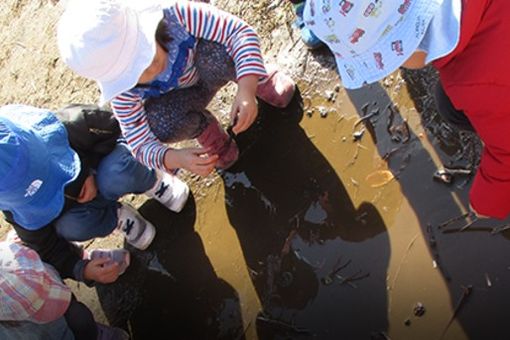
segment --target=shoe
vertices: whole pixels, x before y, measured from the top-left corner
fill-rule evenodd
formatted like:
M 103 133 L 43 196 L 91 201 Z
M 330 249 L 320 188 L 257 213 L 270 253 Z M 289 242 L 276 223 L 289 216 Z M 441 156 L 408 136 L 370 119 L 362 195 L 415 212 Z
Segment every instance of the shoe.
M 220 125 L 216 118 L 212 118 L 212 120 L 202 133 L 197 138 L 198 142 L 205 148 L 210 148 L 209 153 L 212 155 L 217 154 L 219 158 L 216 164 L 216 169 L 227 169 L 233 165 L 237 161 L 239 154 L 239 150 L 235 141 Z
M 141 216 L 136 209 L 127 204 L 123 203 L 117 210 L 118 222 L 117 228 L 124 234 L 127 242 L 137 249 L 144 250 L 150 245 L 154 238 L 156 231 L 153 225 Z
M 301 38 L 306 47 L 313 50 L 321 47 L 325 44 L 305 25 L 303 17 L 303 12 L 305 3 L 304 1 L 300 3 L 293 5 L 294 12 L 296 16 L 296 21 L 295 19 L 294 24 L 300 31 Z
M 259 83 L 257 90 L 256 95 L 265 102 L 275 107 L 284 108 L 288 106 L 294 95 L 296 86 L 294 81 L 282 71 L 278 71 L 274 65 L 267 65 L 268 75 L 264 83 Z
M 130 252 L 126 249 L 94 249 L 89 253 L 88 258 L 92 260 L 100 258 L 107 258 L 114 262 L 118 263 L 119 267 L 119 275 L 123 274 L 129 265 L 130 263 Z
M 104 325 L 96 322 L 98 333 L 97 340 L 129 340 L 129 336 L 127 332 L 120 328 Z
M 168 173 L 156 171 L 156 175 L 157 177 L 155 185 L 145 193 L 149 197 L 155 199 L 164 205 L 170 210 L 176 212 L 180 212 L 186 203 L 189 196 L 189 188 L 187 184 L 174 175 Z

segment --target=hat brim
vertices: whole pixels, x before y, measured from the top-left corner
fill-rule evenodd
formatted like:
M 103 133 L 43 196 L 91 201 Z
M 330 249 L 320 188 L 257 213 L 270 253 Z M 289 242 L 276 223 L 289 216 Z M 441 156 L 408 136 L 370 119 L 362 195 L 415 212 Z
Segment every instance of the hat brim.
M 116 96 L 136 86 L 140 77 L 144 71 L 153 61 L 156 51 L 156 32 L 158 24 L 162 20 L 164 15 L 162 7 L 154 5 L 144 8 L 128 8 L 129 22 L 129 29 L 131 32 L 129 39 L 136 39 L 132 53 L 132 58 L 130 63 L 128 63 L 125 69 L 118 78 L 108 81 L 98 81 L 98 85 L 101 91 L 99 104 L 103 105 L 111 100 Z
M 62 123 L 49 111 L 28 106 L 18 105 L 9 105 L 0 108 L 0 117 L 3 123 L 10 128 L 20 141 L 20 150 L 23 154 L 15 169 L 3 179 L 0 208 L 11 212 L 16 223 L 29 230 L 36 230 L 48 224 L 61 214 L 64 204 L 64 194 L 65 186 L 77 178 L 81 169 L 80 159 L 76 152 L 70 147 L 66 130 Z
M 386 77 L 398 69 L 417 49 L 427 30 L 428 25 L 443 3 L 443 0 L 420 0 L 414 2 L 406 14 L 406 18 L 398 23 L 399 26 L 383 36 L 370 48 L 351 57 L 343 55 L 339 57 L 336 53 L 335 57 L 339 73 L 344 87 L 351 89 L 355 89 L 360 88 L 364 85 L 376 82 Z M 392 49 L 392 42 L 400 42 L 404 46 L 397 51 Z M 335 47 L 332 43 L 330 47 L 333 52 L 335 52 Z

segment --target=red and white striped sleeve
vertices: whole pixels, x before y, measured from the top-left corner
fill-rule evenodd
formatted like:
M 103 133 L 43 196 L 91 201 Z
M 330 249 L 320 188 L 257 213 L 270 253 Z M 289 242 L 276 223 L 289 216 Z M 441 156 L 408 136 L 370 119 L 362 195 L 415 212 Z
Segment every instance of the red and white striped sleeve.
M 261 77 L 268 76 L 265 69 L 258 36 L 254 29 L 241 19 L 233 15 L 208 4 L 189 1 L 178 1 L 172 6 L 179 21 L 192 36 L 216 42 L 224 45 L 235 63 L 237 80 L 247 75 L 255 75 Z
M 119 123 L 123 135 L 135 158 L 143 164 L 151 168 L 165 170 L 164 163 L 164 155 L 169 147 L 164 144 L 155 136 L 151 130 L 147 120 L 147 116 L 144 108 L 141 96 L 128 92 L 121 93 L 110 102 L 115 116 Z

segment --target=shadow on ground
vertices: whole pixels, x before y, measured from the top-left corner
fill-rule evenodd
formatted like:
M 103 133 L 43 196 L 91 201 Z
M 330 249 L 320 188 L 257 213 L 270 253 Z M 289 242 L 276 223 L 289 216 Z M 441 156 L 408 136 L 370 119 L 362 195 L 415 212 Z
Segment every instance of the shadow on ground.
M 131 248 L 132 263 L 126 272 L 114 284 L 97 286 L 98 296 L 110 324 L 129 329 L 133 339 L 244 339 L 239 299 L 236 291 L 226 282 L 217 276 L 207 256 L 201 239 L 194 229 L 196 213 L 195 201 L 191 196 L 183 211 L 178 214 L 171 212 L 153 200 L 147 202 L 138 210 L 157 227 L 157 236 L 149 248 L 144 252 Z
M 387 161 L 388 167 L 398 179 L 402 192 L 416 214 L 423 236 L 428 242 L 429 251 L 436 262 L 447 285 L 455 316 L 469 339 L 506 339 L 506 312 L 510 307 L 509 292 L 510 286 L 510 273 L 505 255 L 509 252 L 508 232 L 495 233 L 495 227 L 504 225 L 504 222 L 492 220 L 480 221 L 460 231 L 471 220 L 463 219 L 441 228 L 442 223 L 463 214 L 468 208 L 468 193 L 472 177 L 459 175 L 451 185 L 432 180 L 437 168 L 432 160 L 431 151 L 424 146 L 421 138 L 412 131 L 385 89 L 377 84 L 365 88 L 348 93 L 360 116 L 379 110 L 379 115 L 365 121 L 368 130 L 372 132 L 380 156 Z M 432 68 L 419 71 L 402 71 L 410 95 L 433 149 L 444 166 L 466 168 L 476 171 L 481 145 L 475 134 L 462 133 L 442 120 L 435 107 L 433 92 L 437 77 Z M 447 337 L 449 315 L 445 315 L 443 328 L 436 332 Z M 415 289 L 428 289 L 425 277 L 422 285 Z M 470 295 L 462 297 L 468 290 Z
M 238 163 L 223 175 L 228 217 L 237 234 L 255 288 L 264 309 L 257 317 L 257 332 L 260 339 L 365 339 L 384 334 L 388 328 L 385 278 L 390 252 L 386 228 L 377 210 L 369 202 L 355 208 L 335 171 L 299 125 L 303 113 L 299 93 L 290 107 L 283 112 L 262 104 L 260 119 L 252 130 L 238 138 L 242 156 Z

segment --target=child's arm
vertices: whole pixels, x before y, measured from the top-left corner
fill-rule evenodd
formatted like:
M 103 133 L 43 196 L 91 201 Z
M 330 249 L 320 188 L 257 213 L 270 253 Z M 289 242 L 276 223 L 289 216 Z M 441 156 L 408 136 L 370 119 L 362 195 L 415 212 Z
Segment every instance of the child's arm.
M 175 3 L 173 8 L 179 21 L 189 33 L 196 37 L 216 42 L 225 46 L 228 54 L 232 57 L 235 64 L 238 87 L 238 91 L 231 110 L 232 122 L 237 116 L 237 122 L 233 129 L 236 134 L 248 128 L 256 118 L 257 112 L 256 98 L 255 97 L 258 80 L 267 76 L 263 61 L 259 39 L 254 29 L 241 19 L 229 13 L 220 10 L 210 5 L 185 1 Z
M 122 133 L 132 152 L 136 159 L 146 166 L 155 169 L 165 170 L 164 163 L 164 155 L 168 147 L 160 142 L 150 129 L 142 102 L 141 96 L 128 93 L 123 93 L 112 100 L 112 108 L 121 128 Z
M 228 53 L 234 61 L 238 80 L 247 75 L 255 75 L 259 77 L 263 77 L 267 76 L 263 61 L 258 35 L 252 27 L 239 18 L 229 13 L 223 11 L 211 5 L 189 1 L 178 1 L 172 6 L 179 21 L 192 36 L 216 42 L 225 46 Z
M 169 172 L 173 169 L 179 168 L 183 168 L 203 176 L 209 174 L 213 169 L 218 158 L 217 155 L 205 155 L 208 151 L 201 148 L 173 149 L 162 143 L 152 132 L 148 124 L 146 114 L 140 97 L 129 93 L 125 93 L 116 97 L 112 102 L 112 107 L 115 115 L 119 123 L 123 134 L 135 158 L 143 164 L 151 168 Z

